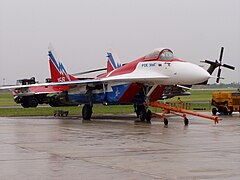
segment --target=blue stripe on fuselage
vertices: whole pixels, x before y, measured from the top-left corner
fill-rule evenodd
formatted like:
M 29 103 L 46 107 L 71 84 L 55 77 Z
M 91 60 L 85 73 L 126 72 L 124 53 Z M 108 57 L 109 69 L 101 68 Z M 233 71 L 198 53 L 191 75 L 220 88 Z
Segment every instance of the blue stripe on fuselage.
M 108 103 L 109 104 L 121 104 L 123 103 L 119 102 L 120 97 L 121 97 L 130 85 L 131 84 L 120 84 L 122 85 L 118 85 L 112 86 L 112 90 L 113 91 L 104 93 L 102 92 L 98 93 L 86 94 L 73 94 L 69 93 L 68 96 L 69 101 L 72 102 L 82 104 L 87 104 L 91 102 L 91 103 L 96 104 Z M 133 103 L 131 102 L 124 102 L 127 103 Z

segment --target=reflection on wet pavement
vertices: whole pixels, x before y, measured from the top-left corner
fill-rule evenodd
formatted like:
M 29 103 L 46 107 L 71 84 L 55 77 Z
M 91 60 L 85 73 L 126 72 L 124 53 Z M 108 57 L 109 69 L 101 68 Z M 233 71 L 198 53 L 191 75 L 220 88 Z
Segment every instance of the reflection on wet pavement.
M 222 116 L 223 120 L 217 125 L 208 120 L 192 117 L 188 127 L 184 127 L 182 119 L 178 117 L 173 117 L 169 118 L 169 124 L 167 128 L 157 119 L 153 119 L 152 124 L 138 123 L 134 123 L 135 118 L 131 116 L 113 116 L 99 117 L 95 116 L 92 121 L 88 122 L 82 120 L 74 117 L 59 119 L 61 118 L 43 117 L 18 117 L 12 118 L 0 117 L 0 169 L 1 179 L 238 179 L 240 176 L 240 118 L 238 113 L 231 116 Z

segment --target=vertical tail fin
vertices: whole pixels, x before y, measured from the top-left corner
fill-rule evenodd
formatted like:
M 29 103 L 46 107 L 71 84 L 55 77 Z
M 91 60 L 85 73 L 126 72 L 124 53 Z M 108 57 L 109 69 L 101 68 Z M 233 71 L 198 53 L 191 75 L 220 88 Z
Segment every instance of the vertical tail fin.
M 113 70 L 121 67 L 122 66 L 120 62 L 119 58 L 115 52 L 114 53 L 112 49 L 111 51 L 108 51 L 107 54 L 107 72 L 109 72 L 113 71 Z
M 49 62 L 51 77 L 52 82 L 58 82 L 69 81 L 76 80 L 78 79 L 73 76 L 67 73 L 67 72 L 64 66 L 60 61 L 59 63 L 56 59 L 56 56 L 53 48 L 50 43 L 48 53 L 49 58 Z

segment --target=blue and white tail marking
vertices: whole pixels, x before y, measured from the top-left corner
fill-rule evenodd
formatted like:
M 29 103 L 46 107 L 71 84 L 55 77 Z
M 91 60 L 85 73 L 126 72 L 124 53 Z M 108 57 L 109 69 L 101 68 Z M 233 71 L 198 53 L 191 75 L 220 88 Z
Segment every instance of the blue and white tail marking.
M 61 82 L 66 81 L 77 80 L 76 78 L 67 73 L 67 71 L 62 63 L 57 61 L 56 56 L 56 55 L 53 48 L 50 43 L 49 47 L 49 51 L 48 52 L 50 68 L 51 78 L 53 82 Z
M 61 62 L 57 62 L 52 52 L 53 51 L 48 51 L 49 58 L 55 66 L 57 70 L 58 70 L 60 74 L 68 76 L 68 74 L 64 66 Z
M 122 66 L 118 57 L 119 56 L 115 55 L 117 54 L 110 51 L 108 51 L 107 54 L 107 72 L 111 72 L 113 70 L 121 67 Z

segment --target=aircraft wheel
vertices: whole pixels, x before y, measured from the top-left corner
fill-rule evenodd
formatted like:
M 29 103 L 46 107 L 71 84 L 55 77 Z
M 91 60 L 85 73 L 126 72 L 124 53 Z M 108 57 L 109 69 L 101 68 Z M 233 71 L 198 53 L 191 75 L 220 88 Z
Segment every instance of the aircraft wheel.
M 140 114 L 140 113 L 137 108 L 137 106 L 138 105 L 134 104 L 134 112 L 136 113 L 137 117 L 138 119 Z
M 90 120 L 91 119 L 92 111 L 92 106 L 88 104 L 86 104 L 83 106 L 82 113 L 83 120 Z
M 212 114 L 215 116 L 217 112 L 217 109 L 216 108 L 212 108 Z
M 141 111 L 145 111 L 145 106 L 141 104 L 140 105 L 138 104 L 139 105 L 134 105 L 135 113 L 136 111 L 137 118 L 140 118 L 141 112 Z
M 149 109 L 146 113 L 146 121 L 149 122 L 151 121 L 151 118 L 152 114 L 150 110 Z
M 139 114 L 140 121 L 144 122 L 146 118 L 146 111 L 145 110 L 141 110 L 140 115 Z
M 184 124 L 187 126 L 189 124 L 189 120 L 186 118 L 184 118 Z
M 168 123 L 168 119 L 166 118 L 164 118 L 164 125 L 166 125 L 167 127 Z

